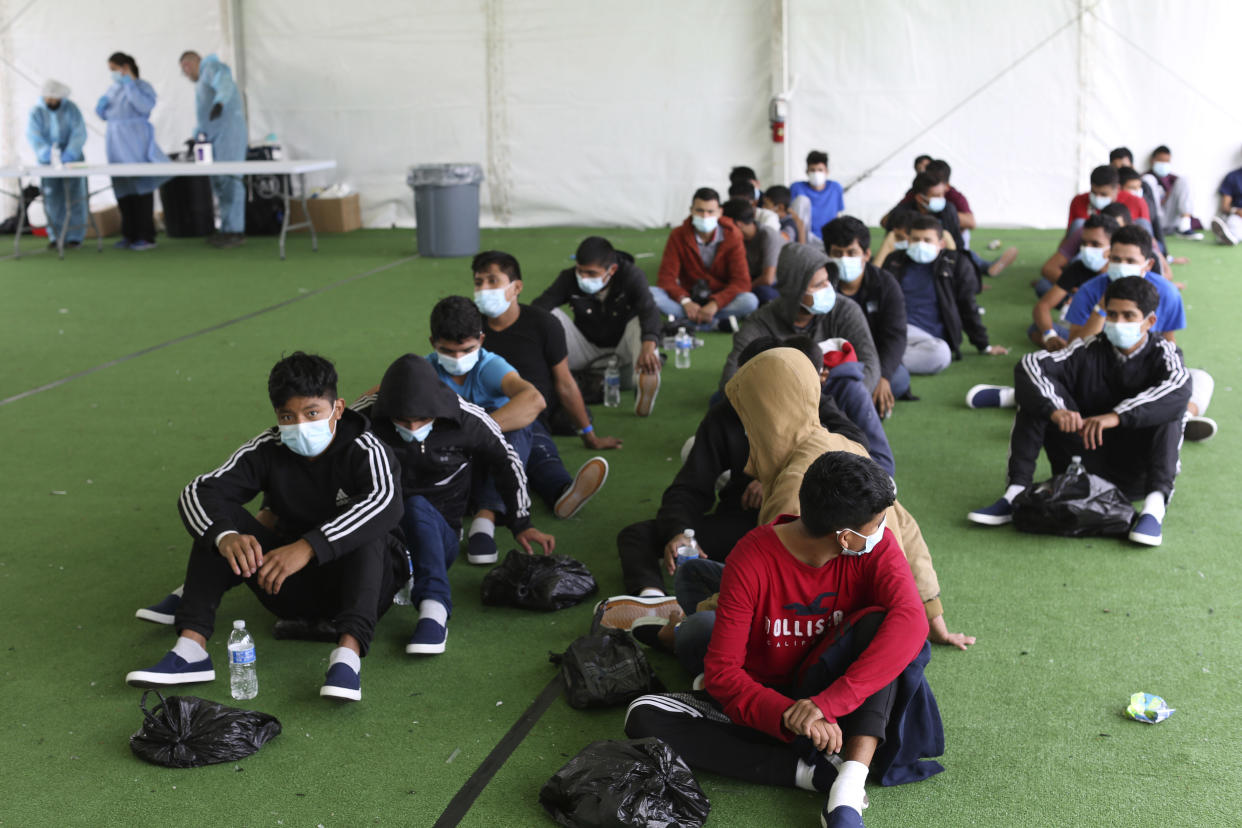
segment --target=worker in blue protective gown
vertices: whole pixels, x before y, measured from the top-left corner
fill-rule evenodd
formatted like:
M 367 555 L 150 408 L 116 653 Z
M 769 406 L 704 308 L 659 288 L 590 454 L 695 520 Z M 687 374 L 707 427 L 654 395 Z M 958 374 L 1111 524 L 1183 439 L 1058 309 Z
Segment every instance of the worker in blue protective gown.
M 27 138 L 40 165 L 52 165 L 58 151 L 61 164 L 84 161 L 83 148 L 87 135 L 83 117 L 78 107 L 69 99 L 70 89 L 63 83 L 49 78 L 42 87 L 40 101 L 30 112 L 27 129 Z M 64 247 L 78 247 L 83 239 L 87 222 L 87 183 L 85 178 L 45 178 L 41 183 L 50 247 L 54 247 L 64 232 Z
M 212 146 L 213 161 L 245 161 L 248 135 L 241 94 L 234 82 L 230 68 L 214 54 L 203 57 L 193 51 L 186 51 L 179 60 L 183 74 L 196 83 L 196 104 L 197 124 L 195 135 L 204 134 Z M 232 247 L 244 243 L 246 194 L 242 176 L 212 176 L 211 181 L 219 205 L 220 231 L 207 240 L 216 247 Z
M 108 67 L 114 82 L 97 103 L 96 113 L 107 122 L 106 142 L 108 163 L 156 163 L 169 161 L 157 144 L 149 116 L 157 101 L 156 93 L 150 84 L 140 79 L 137 65 L 132 57 L 117 51 L 108 58 Z M 114 177 L 112 181 L 122 219 L 122 240 L 116 244 L 117 248 L 143 251 L 155 248 L 154 192 L 167 178 L 153 176 L 131 177 Z

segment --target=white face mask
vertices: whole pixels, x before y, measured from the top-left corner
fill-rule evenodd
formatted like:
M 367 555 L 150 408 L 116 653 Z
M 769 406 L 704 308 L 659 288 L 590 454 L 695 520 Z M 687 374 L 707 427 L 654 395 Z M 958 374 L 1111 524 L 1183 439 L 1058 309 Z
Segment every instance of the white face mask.
M 1098 272 L 1104 268 L 1107 263 L 1103 248 L 1087 246 L 1081 246 L 1078 257 L 1087 268 L 1093 272 Z
M 478 290 L 474 291 L 474 301 L 480 312 L 488 318 L 497 318 L 510 308 L 511 302 L 505 295 L 507 288 Z
M 899 250 L 907 250 L 909 246 L 909 240 L 894 240 L 894 249 Z
M 1152 171 L 1159 179 L 1169 175 L 1171 171 L 1171 163 L 1164 161 L 1157 161 L 1152 163 Z
M 705 234 L 714 232 L 718 224 L 718 217 L 714 216 L 700 216 L 696 215 L 692 217 L 692 226 L 699 232 Z
M 314 457 L 322 453 L 330 443 L 334 435 L 333 418 L 330 416 L 323 419 L 288 425 L 279 425 L 280 437 L 284 445 L 301 456 Z
M 875 532 L 865 535 L 853 529 L 845 529 L 837 531 L 837 541 L 842 550 L 842 554 L 850 556 L 861 556 L 870 553 L 883 537 L 886 521 L 886 516 L 881 521 Z M 849 549 L 842 540 L 842 536 L 846 531 L 864 539 L 864 550 L 858 551 Z
M 929 197 L 927 203 L 927 209 L 933 213 L 938 213 L 944 210 L 947 202 L 945 197 L 941 196 L 934 197 Z
M 481 348 L 476 349 L 459 357 L 453 357 L 437 352 L 437 359 L 445 371 L 455 376 L 461 376 L 470 372 L 478 362 Z
M 598 293 L 604 288 L 606 282 L 604 277 L 585 277 L 579 272 L 575 270 L 575 276 L 579 287 L 585 294 L 592 295 Z
M 907 255 L 916 262 L 923 264 L 928 264 L 935 260 L 940 252 L 940 248 L 931 242 L 922 241 L 910 243 L 907 249 Z
M 431 432 L 434 424 L 434 420 L 412 431 L 397 423 L 393 422 L 394 427 L 400 437 L 406 442 L 411 442 L 415 441 L 422 443 Z
M 808 173 L 808 180 L 812 187 L 818 190 L 822 188 L 826 185 L 828 178 L 828 174 L 824 171 L 816 170 Z
M 1114 281 L 1125 277 L 1140 276 L 1144 273 L 1142 265 L 1126 263 L 1110 263 L 1107 273 L 1110 280 Z
M 1108 196 L 1091 193 L 1089 199 L 1091 204 L 1097 211 L 1103 209 L 1112 203 L 1112 198 Z
M 811 293 L 812 299 L 812 305 L 802 304 L 802 308 L 815 315 L 821 315 L 829 313 L 835 305 L 836 294 L 830 283 L 822 288 Z
M 1107 339 L 1118 349 L 1127 350 L 1137 344 L 1144 335 L 1141 322 L 1115 322 L 1105 321 L 1104 326 L 1104 333 Z
M 861 277 L 863 270 L 863 262 L 862 257 L 856 256 L 832 258 L 830 260 L 836 265 L 839 277 L 843 281 L 849 283 L 853 283 Z

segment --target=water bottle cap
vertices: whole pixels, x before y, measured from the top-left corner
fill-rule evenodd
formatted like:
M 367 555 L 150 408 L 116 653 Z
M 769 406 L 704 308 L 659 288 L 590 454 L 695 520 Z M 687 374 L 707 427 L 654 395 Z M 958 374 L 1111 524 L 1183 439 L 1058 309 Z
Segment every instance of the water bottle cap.
M 684 327 L 679 327 L 678 331 L 678 335 L 684 335 L 686 332 L 686 328 Z
M 233 623 L 233 628 L 236 630 L 245 630 L 245 624 L 244 620 L 235 620 Z
M 691 529 L 692 528 L 688 528 L 683 531 L 684 536 L 689 539 L 693 539 L 695 536 L 695 530 Z
M 1072 463 L 1079 464 L 1081 464 L 1082 460 L 1081 456 L 1074 455 L 1076 456 L 1072 456 Z

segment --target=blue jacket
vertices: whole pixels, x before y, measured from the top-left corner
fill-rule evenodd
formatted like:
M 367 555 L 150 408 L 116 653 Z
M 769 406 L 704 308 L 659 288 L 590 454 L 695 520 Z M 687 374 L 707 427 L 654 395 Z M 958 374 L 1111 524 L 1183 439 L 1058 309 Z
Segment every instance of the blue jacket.
M 168 158 L 157 144 L 149 116 L 157 101 L 156 93 L 150 84 L 143 80 L 124 77 L 121 81 L 115 82 L 99 100 L 96 107 L 97 116 L 108 122 L 106 137 L 107 160 L 111 163 L 167 162 Z M 113 188 L 117 197 L 146 194 L 154 191 L 166 179 L 158 177 L 113 177 Z
M 248 139 L 247 126 L 243 110 L 241 95 L 234 81 L 229 67 L 212 54 L 202 59 L 199 70 L 199 78 L 196 84 L 196 112 L 198 123 L 194 134 L 204 133 L 213 146 L 213 158 L 217 161 L 245 161 Z M 214 121 L 210 117 L 211 111 L 217 103 L 223 108 L 221 113 Z
M 75 162 L 83 160 L 83 147 L 87 137 L 84 120 L 78 107 L 71 100 L 63 99 L 56 110 L 51 110 L 42 99 L 30 112 L 27 130 L 27 138 L 36 155 L 38 164 L 49 164 L 51 159 L 51 151 L 54 146 L 60 147 L 62 162 Z

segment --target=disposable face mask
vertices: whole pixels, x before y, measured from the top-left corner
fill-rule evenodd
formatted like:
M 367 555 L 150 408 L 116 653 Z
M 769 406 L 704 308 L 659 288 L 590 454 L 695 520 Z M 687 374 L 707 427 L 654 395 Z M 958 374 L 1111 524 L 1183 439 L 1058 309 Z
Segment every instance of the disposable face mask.
M 883 518 L 879 526 L 873 534 L 865 535 L 852 529 L 844 529 L 837 532 L 837 541 L 841 545 L 843 554 L 850 556 L 861 556 L 870 553 L 882 538 L 885 530 L 886 518 Z M 864 539 L 865 543 L 864 549 L 860 551 L 849 549 L 840 538 L 846 531 Z
M 831 311 L 835 304 L 836 294 L 830 284 L 811 294 L 813 300 L 811 306 L 802 305 L 803 308 L 816 315 L 822 315 Z
M 497 288 L 497 289 L 475 290 L 474 295 L 474 302 L 482 314 L 490 318 L 495 318 L 503 314 L 510 307 L 511 301 L 505 296 L 506 288 Z
M 124 76 L 122 72 L 114 70 L 110 72 L 111 81 L 116 82 L 120 82 Z
M 585 293 L 590 294 L 595 294 L 602 290 L 605 285 L 605 281 L 603 277 L 585 277 L 575 270 L 576 279 L 580 289 Z
M 1158 161 L 1152 163 L 1152 172 L 1158 177 L 1162 178 L 1170 174 L 1171 170 L 1171 162 Z
M 1105 267 L 1107 260 L 1105 256 L 1103 248 L 1086 246 L 1082 246 L 1079 251 L 1078 258 L 1087 268 L 1093 272 L 1097 272 L 1101 270 Z
M 827 179 L 827 172 L 817 170 L 808 173 L 808 181 L 815 189 L 819 189 L 825 186 Z
M 907 249 L 907 255 L 916 262 L 923 264 L 927 264 L 935 260 L 939 254 L 940 250 L 938 246 L 930 242 L 922 241 L 918 242 L 910 243 Z
M 836 265 L 840 279 L 846 282 L 851 283 L 855 282 L 862 275 L 863 269 L 863 262 L 861 257 L 853 256 L 829 259 Z
M 946 198 L 942 196 L 928 198 L 927 208 L 930 212 L 937 213 L 943 211 L 946 205 Z
M 897 250 L 907 250 L 909 246 L 909 240 L 894 240 L 894 248 Z
M 319 456 L 327 447 L 333 438 L 332 417 L 290 425 L 280 425 L 279 430 L 282 442 L 288 448 L 301 456 L 310 457 Z
M 754 199 L 756 203 L 762 205 L 762 191 L 758 187 L 754 187 Z
M 1141 265 L 1125 263 L 1111 263 L 1108 268 L 1107 274 L 1112 281 L 1125 277 L 1140 276 L 1143 272 L 1143 268 Z
M 478 362 L 480 350 L 476 348 L 475 350 L 456 358 L 437 352 L 437 359 L 446 372 L 455 376 L 461 376 L 470 372 Z
M 692 224 L 697 231 L 704 234 L 714 232 L 718 224 L 718 218 L 714 216 L 701 216 L 695 215 L 692 219 Z
M 1105 321 L 1104 326 L 1104 333 L 1107 339 L 1118 349 L 1127 350 L 1137 344 L 1143 336 L 1142 322 L 1117 322 Z
M 408 429 L 395 422 L 393 424 L 399 436 L 406 442 L 416 441 L 422 443 L 431 432 L 435 421 L 431 421 L 423 426 L 413 430 Z
M 1099 195 L 1092 193 L 1089 197 L 1091 205 L 1097 210 L 1101 210 L 1108 206 L 1112 201 L 1111 197 L 1103 195 Z

